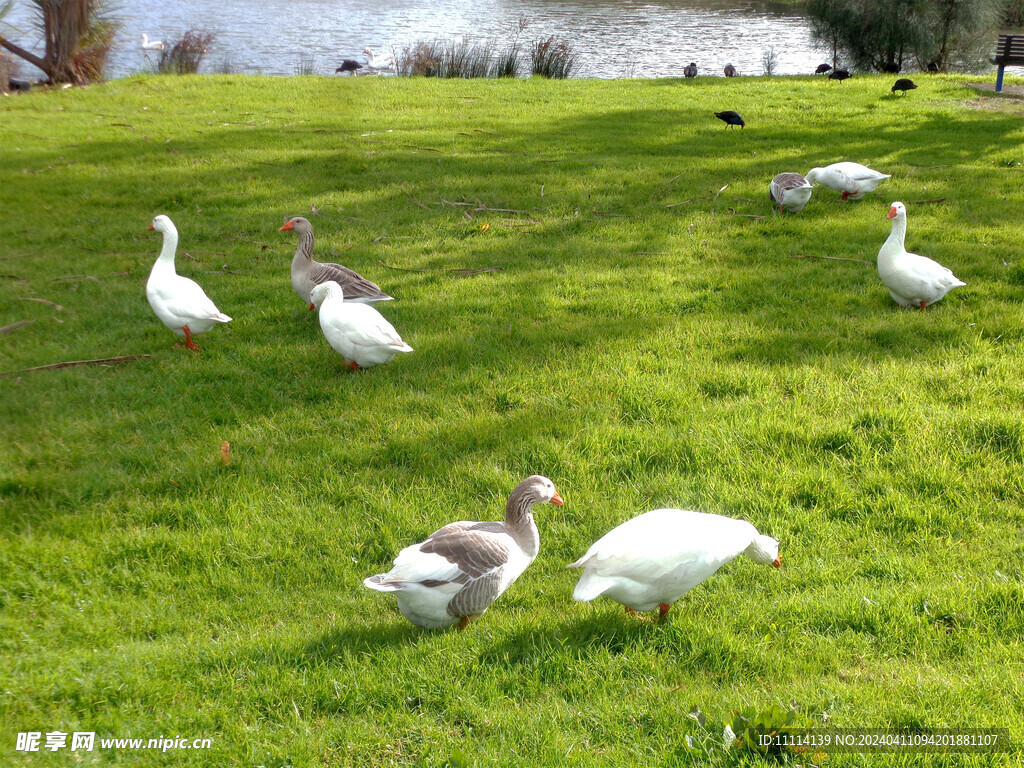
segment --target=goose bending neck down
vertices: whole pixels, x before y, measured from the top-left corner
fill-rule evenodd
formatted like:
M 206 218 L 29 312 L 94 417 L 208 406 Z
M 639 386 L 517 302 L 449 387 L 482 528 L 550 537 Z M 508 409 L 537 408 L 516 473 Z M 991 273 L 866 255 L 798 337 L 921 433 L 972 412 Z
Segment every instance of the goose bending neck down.
M 582 557 L 568 566 L 584 570 L 572 596 L 579 601 L 591 601 L 602 594 L 622 604 L 632 613 L 659 608 L 659 619 L 664 619 L 672 604 L 741 553 L 758 563 L 781 567 L 778 540 L 760 534 L 752 524 L 743 520 L 718 515 L 678 509 L 658 509 L 640 515 L 614 528 L 593 544 Z

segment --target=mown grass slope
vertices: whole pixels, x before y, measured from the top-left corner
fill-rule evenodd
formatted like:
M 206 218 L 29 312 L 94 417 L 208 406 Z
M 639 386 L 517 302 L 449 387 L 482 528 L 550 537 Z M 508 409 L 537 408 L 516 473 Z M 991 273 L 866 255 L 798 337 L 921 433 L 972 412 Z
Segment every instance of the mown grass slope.
M 1006 726 L 1019 741 L 1024 679 L 1023 481 L 1024 126 L 1020 101 L 980 97 L 951 78 L 926 78 L 905 99 L 890 95 L 891 78 L 859 77 L 842 84 L 808 77 L 630 81 L 457 81 L 222 77 L 137 77 L 87 89 L 29 94 L 1 103 L 0 325 L 33 321 L 0 335 L 0 373 L 63 361 L 146 354 L 131 363 L 32 372 L 0 379 L 4 440 L 0 449 L 0 713 L 3 762 L 64 765 L 72 756 L 13 752 L 17 731 L 93 731 L 102 736 L 213 738 L 212 750 L 176 753 L 173 760 L 193 765 L 492 765 L 599 766 L 688 764 L 695 706 L 720 724 L 738 707 L 798 703 L 803 726 L 903 728 Z M 397 551 L 453 519 L 499 519 L 510 488 L 532 472 L 552 477 L 566 505 L 538 507 L 540 557 L 485 616 L 463 632 L 418 631 L 360 581 L 387 568 Z M 629 618 L 615 603 L 574 604 L 569 563 L 618 522 L 661 505 L 743 516 L 782 543 L 781 571 L 740 558 L 679 602 L 665 625 Z M 276 228 L 296 214 L 314 223 L 318 258 L 348 264 L 398 299 L 381 309 L 416 351 L 374 370 L 348 373 L 290 287 L 288 269 L 296 240 Z M 181 232 L 178 271 L 196 279 L 233 322 L 198 338 L 203 355 L 188 354 L 150 312 L 143 286 L 161 243 L 145 228 L 156 213 L 169 214 Z M 938 259 L 968 284 L 925 312 L 898 309 L 878 279 L 873 260 L 890 229 L 885 213 L 894 199 L 908 205 L 908 249 Z M 849 158 L 892 174 L 875 195 L 851 204 L 819 186 L 802 214 L 778 216 L 766 198 L 769 178 Z M 85 761 L 164 766 L 168 758 L 144 751 L 110 750 L 87 754 Z M 827 765 L 919 764 L 928 757 L 833 755 Z M 748 127 L 729 131 L 711 113 L 738 109 Z M 942 764 L 997 764 L 1003 758 L 950 756 Z

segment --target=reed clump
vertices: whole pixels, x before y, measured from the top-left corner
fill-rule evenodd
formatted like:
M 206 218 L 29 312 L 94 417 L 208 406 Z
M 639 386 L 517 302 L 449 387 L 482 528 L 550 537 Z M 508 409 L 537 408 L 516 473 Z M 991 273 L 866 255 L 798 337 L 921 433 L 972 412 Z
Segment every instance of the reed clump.
M 554 79 L 563 79 L 569 77 L 578 64 L 578 58 L 571 46 L 567 41 L 552 36 L 544 40 L 536 40 L 531 47 L 531 74 Z
M 446 78 L 489 78 L 518 77 L 522 68 L 522 54 L 518 39 L 500 49 L 491 40 L 477 41 L 432 40 L 419 42 L 402 50 L 396 58 L 396 73 L 401 76 L 416 76 Z
M 198 73 L 202 61 L 216 37 L 215 33 L 199 31 L 193 28 L 185 32 L 182 38 L 172 44 L 169 43 L 162 53 L 157 64 L 157 71 L 161 73 L 174 74 L 194 74 Z

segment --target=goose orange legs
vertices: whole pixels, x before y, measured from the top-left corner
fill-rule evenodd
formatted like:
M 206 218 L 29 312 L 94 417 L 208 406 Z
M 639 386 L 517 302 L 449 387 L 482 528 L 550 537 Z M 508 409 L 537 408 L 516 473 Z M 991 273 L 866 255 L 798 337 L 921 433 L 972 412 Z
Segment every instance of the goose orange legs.
M 189 327 L 186 324 L 183 328 L 185 335 L 186 340 L 185 343 L 185 347 L 190 350 L 197 353 L 201 352 L 200 348 L 192 341 L 191 334 Z

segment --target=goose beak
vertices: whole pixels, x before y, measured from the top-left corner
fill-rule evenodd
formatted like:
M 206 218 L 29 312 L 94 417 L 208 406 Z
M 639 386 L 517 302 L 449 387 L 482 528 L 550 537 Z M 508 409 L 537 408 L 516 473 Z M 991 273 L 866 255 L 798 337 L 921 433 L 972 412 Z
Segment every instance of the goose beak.
M 887 215 L 888 220 L 897 216 L 897 210 L 894 205 L 893 207 L 891 207 L 889 212 Z
M 308 311 L 314 311 L 315 307 L 315 304 L 312 302 L 310 302 L 309 306 Z
M 564 504 L 563 500 L 556 490 L 549 503 L 559 506 Z
M 293 224 L 290 220 L 278 229 L 280 231 L 293 231 Z
M 782 567 L 781 566 L 781 555 L 779 555 L 772 563 L 773 567 L 778 568 Z
M 155 231 L 153 225 L 151 224 L 147 227 L 147 231 Z

